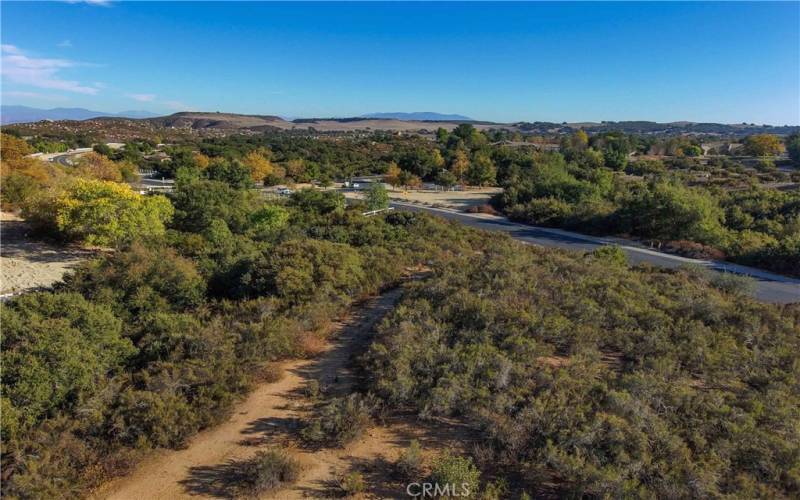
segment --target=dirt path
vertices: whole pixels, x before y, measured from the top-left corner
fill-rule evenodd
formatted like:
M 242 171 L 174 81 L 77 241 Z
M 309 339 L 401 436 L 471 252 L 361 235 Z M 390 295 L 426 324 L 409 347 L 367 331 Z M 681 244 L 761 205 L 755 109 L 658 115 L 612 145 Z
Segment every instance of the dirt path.
M 228 421 L 193 437 L 186 449 L 163 451 L 152 456 L 139 466 L 132 474 L 111 483 L 96 493 L 94 498 L 125 499 L 165 499 L 194 497 L 223 498 L 229 496 L 225 481 L 236 461 L 250 457 L 260 449 L 270 446 L 288 447 L 303 465 L 303 472 L 299 481 L 290 488 L 266 497 L 283 499 L 334 496 L 338 478 L 346 472 L 357 469 L 363 473 L 372 489 L 370 496 L 374 498 L 403 497 L 402 486 L 393 485 L 385 464 L 391 461 L 415 438 L 425 445 L 438 446 L 444 441 L 461 442 L 459 426 L 443 425 L 444 429 L 428 435 L 424 430 L 401 418 L 371 429 L 365 437 L 344 449 L 307 450 L 294 446 L 301 421 L 308 416 L 310 405 L 302 392 L 309 380 L 316 380 L 331 387 L 332 392 L 348 393 L 354 381 L 354 375 L 348 368 L 350 358 L 373 327 L 394 305 L 403 291 L 398 288 L 370 300 L 357 309 L 348 319 L 335 326 L 338 331 L 316 359 L 287 362 L 284 366 L 285 376 L 278 382 L 261 384 L 237 407 Z

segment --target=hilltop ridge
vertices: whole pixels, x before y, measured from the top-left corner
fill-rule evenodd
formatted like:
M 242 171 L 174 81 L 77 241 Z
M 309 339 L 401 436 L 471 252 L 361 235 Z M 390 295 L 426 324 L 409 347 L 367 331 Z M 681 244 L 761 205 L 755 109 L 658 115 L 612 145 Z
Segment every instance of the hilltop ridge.
M 142 118 L 127 118 L 114 115 L 105 115 L 77 120 L 55 120 L 13 124 L 14 128 L 29 134 L 41 133 L 53 129 L 68 130 L 75 133 L 106 133 L 110 137 L 124 130 L 143 136 L 161 130 L 170 130 L 181 133 L 219 136 L 237 133 L 254 134 L 272 130 L 292 130 L 327 133 L 336 132 L 354 132 L 385 131 L 390 132 L 429 133 L 439 128 L 451 130 L 466 121 L 462 120 L 432 121 L 428 120 L 372 117 L 368 116 L 344 118 L 300 118 L 289 120 L 273 115 L 184 111 L 165 116 Z M 800 126 L 778 126 L 741 123 L 737 124 L 702 123 L 684 121 L 665 123 L 646 121 L 618 121 L 558 123 L 545 121 L 504 123 L 472 120 L 468 122 L 479 130 L 498 129 L 537 135 L 551 135 L 568 134 L 582 128 L 590 133 L 623 132 L 628 134 L 669 136 L 682 135 L 702 135 L 740 137 L 761 133 L 784 135 L 800 132 Z

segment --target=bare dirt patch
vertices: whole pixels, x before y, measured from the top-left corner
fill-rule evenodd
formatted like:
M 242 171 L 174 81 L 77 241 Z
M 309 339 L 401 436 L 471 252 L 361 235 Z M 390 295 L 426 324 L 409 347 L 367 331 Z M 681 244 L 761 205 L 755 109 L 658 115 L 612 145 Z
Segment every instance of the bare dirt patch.
M 502 188 L 496 187 L 486 187 L 482 188 L 472 188 L 462 191 L 441 191 L 417 189 L 411 190 L 393 189 L 388 193 L 391 200 L 418 204 L 461 211 L 466 211 L 488 204 L 490 199 L 496 194 L 502 192 Z M 358 191 L 346 191 L 345 196 L 351 198 L 360 199 L 364 197 L 364 192 Z
M 16 294 L 40 288 L 48 287 L 62 279 L 65 273 L 83 260 L 93 255 L 91 251 L 76 248 L 62 247 L 46 243 L 31 237 L 28 225 L 16 215 L 3 211 L 0 220 L 0 268 L 2 279 L 0 283 L 0 294 L 5 295 Z
M 502 191 L 502 188 L 492 187 L 478 188 L 461 191 L 435 191 L 431 190 L 393 191 L 390 192 L 390 198 L 400 201 L 404 201 L 463 211 L 476 206 L 487 204 L 492 196 Z

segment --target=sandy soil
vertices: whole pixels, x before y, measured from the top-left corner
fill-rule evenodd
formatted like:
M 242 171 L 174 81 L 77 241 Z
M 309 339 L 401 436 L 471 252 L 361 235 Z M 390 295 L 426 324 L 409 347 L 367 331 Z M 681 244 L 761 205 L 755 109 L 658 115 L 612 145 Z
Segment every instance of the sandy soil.
M 28 237 L 28 228 L 25 222 L 15 215 L 7 212 L 2 212 L 0 216 L 0 294 L 7 296 L 51 285 L 61 280 L 64 274 L 82 260 L 90 256 L 91 252 L 82 250 L 55 246 Z
M 497 193 L 502 192 L 502 188 L 496 187 L 486 187 L 484 188 L 477 188 L 464 191 L 444 191 L 422 190 L 410 190 L 404 191 L 400 189 L 389 190 L 389 197 L 393 200 L 415 203 L 463 211 L 473 206 L 480 205 L 488 203 L 491 197 Z M 361 198 L 365 195 L 363 191 L 347 191 L 344 196 L 354 198 Z
M 108 484 L 95 493 L 94 498 L 123 499 L 164 499 L 193 497 L 222 498 L 230 496 L 230 476 L 238 461 L 252 456 L 260 449 L 275 446 L 289 449 L 304 466 L 299 482 L 289 488 L 263 497 L 285 499 L 338 496 L 338 479 L 346 473 L 357 469 L 363 474 L 370 488 L 366 498 L 405 498 L 405 486 L 394 477 L 390 465 L 413 438 L 419 440 L 428 454 L 443 447 L 463 448 L 467 442 L 465 429 L 457 423 L 444 421 L 419 425 L 414 417 L 395 416 L 373 428 L 362 438 L 344 449 L 325 449 L 315 450 L 303 448 L 297 439 L 297 434 L 312 408 L 303 390 L 310 380 L 316 380 L 333 394 L 346 394 L 352 390 L 355 376 L 349 369 L 351 357 L 363 348 L 374 325 L 394 306 L 403 291 L 398 288 L 368 301 L 349 317 L 335 326 L 335 333 L 316 359 L 287 362 L 283 367 L 284 377 L 278 382 L 261 384 L 237 407 L 227 422 L 199 434 L 182 450 L 160 452 L 151 456 L 130 475 Z
M 486 204 L 492 196 L 502 191 L 502 188 L 492 187 L 486 188 L 480 188 L 463 191 L 439 191 L 417 190 L 409 191 L 405 192 L 401 191 L 390 191 L 390 198 L 400 201 L 414 202 L 463 211 L 472 206 Z

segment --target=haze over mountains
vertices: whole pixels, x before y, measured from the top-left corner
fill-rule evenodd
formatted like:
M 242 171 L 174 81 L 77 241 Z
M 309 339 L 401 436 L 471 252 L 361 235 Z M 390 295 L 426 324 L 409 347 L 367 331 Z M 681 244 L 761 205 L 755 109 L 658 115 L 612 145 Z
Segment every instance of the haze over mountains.
M 380 112 L 361 115 L 361 116 L 366 118 L 389 119 L 405 120 L 438 121 L 476 121 L 473 119 L 464 115 L 454 114 L 444 114 L 433 112 Z
M 115 113 L 89 110 L 84 108 L 62 108 L 42 109 L 19 105 L 2 105 L 0 108 L 0 123 L 5 124 L 33 122 L 43 120 L 82 120 L 105 116 L 109 117 L 132 118 L 150 118 L 158 116 L 157 114 L 141 110 L 132 110 Z

